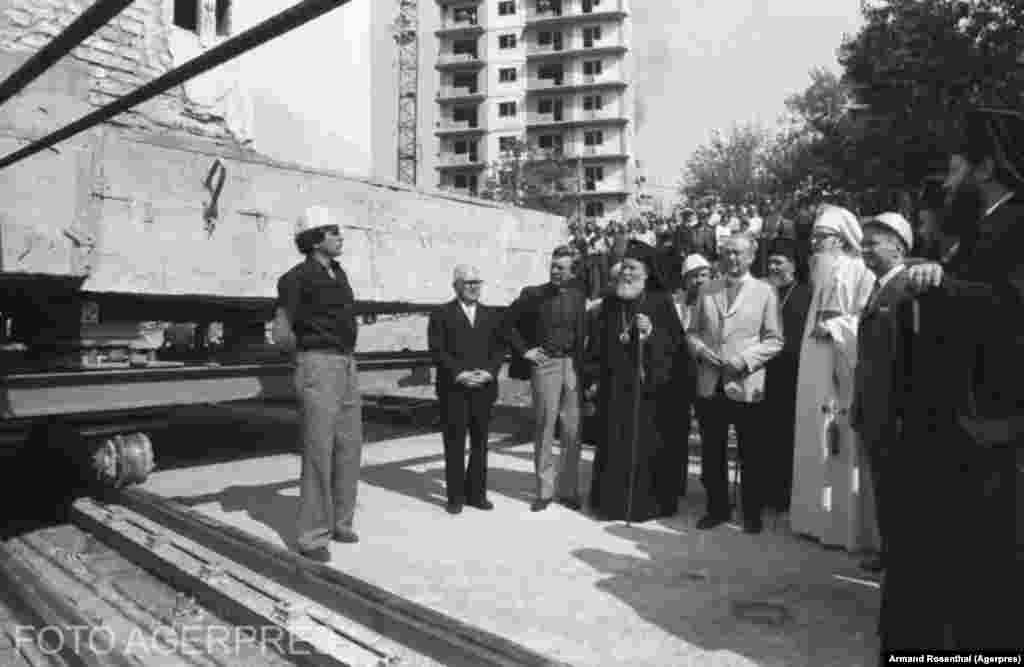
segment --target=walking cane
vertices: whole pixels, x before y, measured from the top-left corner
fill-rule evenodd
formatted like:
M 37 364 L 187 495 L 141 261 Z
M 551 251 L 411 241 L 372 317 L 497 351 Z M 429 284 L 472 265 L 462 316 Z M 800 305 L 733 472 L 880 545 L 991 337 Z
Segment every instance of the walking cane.
M 634 322 L 631 328 L 632 343 L 636 345 L 636 365 L 634 371 L 634 392 L 632 410 L 632 418 L 630 438 L 630 461 L 629 484 L 627 494 L 627 510 L 626 525 L 630 527 L 632 513 L 636 468 L 637 451 L 639 435 L 639 425 L 643 375 L 643 345 L 640 339 L 638 325 L 634 316 Z

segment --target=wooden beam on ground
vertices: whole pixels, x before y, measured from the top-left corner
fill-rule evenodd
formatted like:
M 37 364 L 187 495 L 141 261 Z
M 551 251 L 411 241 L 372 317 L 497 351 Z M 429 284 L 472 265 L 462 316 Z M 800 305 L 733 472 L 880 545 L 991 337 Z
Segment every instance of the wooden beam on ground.
M 382 638 L 339 614 L 231 560 L 182 535 L 119 505 L 103 506 L 90 499 L 81 499 L 74 504 L 72 517 L 77 524 L 115 547 L 129 559 L 183 590 L 189 591 L 198 600 L 216 611 L 237 626 L 255 630 L 261 638 L 272 632 L 288 650 L 285 656 L 337 667 L 384 667 L 396 663 L 396 658 L 381 648 Z
M 555 660 L 505 638 L 468 624 L 346 574 L 329 565 L 317 563 L 176 503 L 138 488 L 129 488 L 118 493 L 117 502 L 160 524 L 172 529 L 239 563 L 328 607 L 337 610 L 384 635 L 450 667 L 570 667 L 567 663 Z

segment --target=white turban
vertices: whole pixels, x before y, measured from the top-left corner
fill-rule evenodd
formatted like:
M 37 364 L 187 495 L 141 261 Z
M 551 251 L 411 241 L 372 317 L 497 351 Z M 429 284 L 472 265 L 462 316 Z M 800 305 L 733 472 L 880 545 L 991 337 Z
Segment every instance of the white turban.
M 824 205 L 820 211 L 813 225 L 814 229 L 825 229 L 839 234 L 858 254 L 861 250 L 862 229 L 857 217 L 847 209 L 832 205 Z

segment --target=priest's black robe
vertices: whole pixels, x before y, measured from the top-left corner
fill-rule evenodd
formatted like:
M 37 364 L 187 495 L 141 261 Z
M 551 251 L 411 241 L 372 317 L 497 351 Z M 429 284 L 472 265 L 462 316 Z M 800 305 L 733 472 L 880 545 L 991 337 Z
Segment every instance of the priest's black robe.
M 656 424 L 659 393 L 667 387 L 672 371 L 674 336 L 679 327 L 670 299 L 663 293 L 645 293 L 635 301 L 624 301 L 611 295 L 603 300 L 588 347 L 587 382 L 598 383 L 597 409 L 599 422 L 590 499 L 591 507 L 599 517 L 611 520 L 643 521 L 675 513 L 680 482 L 679 466 L 666 466 L 666 459 L 673 455 L 665 446 Z M 652 333 L 646 341 L 638 343 L 633 322 L 640 312 L 652 321 Z M 632 505 L 629 512 L 629 486 L 632 469 L 633 482 Z M 642 346 L 642 373 L 637 374 L 637 359 Z M 629 333 L 629 341 L 622 341 L 623 332 Z M 633 442 L 634 431 L 636 435 L 634 457 Z
M 1020 377 L 1024 374 L 1024 265 L 1020 253 L 1024 243 L 1024 199 L 1019 195 L 1000 207 L 962 238 L 959 251 L 945 267 L 943 285 L 918 299 L 918 334 L 913 347 L 908 394 L 913 398 L 904 417 L 904 441 L 892 458 L 889 476 L 910 487 L 893 508 L 893 538 L 887 547 L 880 630 L 883 650 L 932 648 L 957 650 L 1008 649 L 1020 646 L 1019 619 L 1005 610 L 1021 601 L 1019 475 L 1015 460 L 1024 440 L 993 445 L 970 435 L 966 415 L 1005 421 L 1021 414 L 1024 398 Z

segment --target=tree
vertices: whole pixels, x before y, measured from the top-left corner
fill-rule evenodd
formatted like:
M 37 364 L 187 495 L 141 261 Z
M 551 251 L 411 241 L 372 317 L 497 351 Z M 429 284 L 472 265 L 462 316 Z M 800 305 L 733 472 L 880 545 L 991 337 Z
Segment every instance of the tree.
M 713 132 L 709 143 L 698 148 L 685 164 L 681 194 L 693 199 L 715 196 L 725 202 L 738 204 L 747 200 L 750 196 L 763 192 L 766 181 L 764 169 L 764 154 L 769 145 L 769 135 L 762 127 L 751 124 L 744 125 L 734 124 L 728 133 Z
M 483 198 L 504 202 L 517 206 L 567 216 L 574 214 L 574 195 L 579 189 L 579 177 L 573 161 L 566 159 L 559 149 L 541 149 L 517 138 L 513 145 L 502 151 L 501 156 L 490 164 L 481 192 Z
M 1019 36 L 1024 28 L 1024 4 L 1018 0 L 976 0 L 970 3 L 951 0 L 890 0 L 864 6 L 865 24 L 858 34 L 844 42 L 839 53 L 846 83 L 852 88 L 857 101 L 869 111 L 858 115 L 859 134 L 854 142 L 854 156 L 860 165 L 859 180 L 890 186 L 915 185 L 929 173 L 942 168 L 964 109 L 982 105 L 1019 108 L 1024 100 L 1024 70 L 1018 61 L 1024 46 Z

